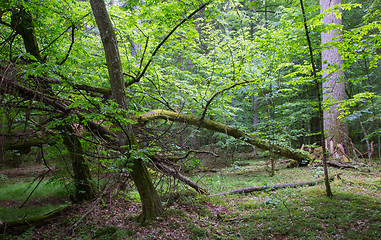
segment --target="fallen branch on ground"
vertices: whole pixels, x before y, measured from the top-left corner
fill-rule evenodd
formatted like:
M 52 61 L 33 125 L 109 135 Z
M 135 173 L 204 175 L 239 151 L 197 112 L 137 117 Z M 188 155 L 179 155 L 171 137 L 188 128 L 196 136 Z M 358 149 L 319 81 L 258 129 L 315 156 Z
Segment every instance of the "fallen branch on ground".
M 329 161 L 326 163 L 330 166 L 340 168 L 350 168 L 355 169 L 355 167 L 351 165 L 338 162 L 339 161 Z
M 325 182 L 324 181 L 324 179 L 319 179 L 319 180 L 308 182 L 291 183 L 287 184 L 271 185 L 258 186 L 242 188 L 218 193 L 209 195 L 210 196 L 214 196 L 230 194 L 245 193 L 249 193 L 255 191 L 262 191 L 268 189 L 273 190 L 283 188 L 295 187 L 302 186 L 313 186 L 319 183 Z M 331 182 L 337 176 L 340 180 L 340 174 L 330 177 Z
M 207 194 L 207 191 L 201 187 L 199 185 L 188 178 L 184 176 L 179 172 L 174 169 L 171 168 L 162 163 L 161 162 L 157 157 L 153 156 L 149 156 L 152 161 L 154 164 L 163 174 L 174 177 L 174 178 L 179 180 L 184 183 L 196 190 L 198 193 L 203 194 Z
M 5 231 L 9 231 L 7 230 L 18 232 L 22 232 L 26 230 L 31 227 L 36 227 L 41 226 L 49 222 L 54 220 L 57 217 L 64 214 L 64 212 L 70 205 L 69 206 L 65 206 L 52 211 L 41 216 L 30 217 L 2 223 L 2 225 L 0 222 L 0 231 L 4 232 Z

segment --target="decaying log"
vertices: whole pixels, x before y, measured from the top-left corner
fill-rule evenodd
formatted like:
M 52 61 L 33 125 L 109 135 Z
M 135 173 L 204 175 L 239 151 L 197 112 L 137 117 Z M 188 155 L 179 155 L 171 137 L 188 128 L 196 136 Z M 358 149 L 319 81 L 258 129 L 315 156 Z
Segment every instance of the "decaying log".
M 43 225 L 50 221 L 54 220 L 57 217 L 63 214 L 66 209 L 71 206 L 65 206 L 52 211 L 41 216 L 37 216 L 33 217 L 20 219 L 12 221 L 0 223 L 0 232 L 4 232 L 9 230 L 12 231 L 18 232 L 22 232 L 26 230 L 31 227 L 35 227 Z
M 214 196 L 230 194 L 244 193 L 248 193 L 256 191 L 262 191 L 268 189 L 273 190 L 283 188 L 292 188 L 300 186 L 313 186 L 319 183 L 323 183 L 325 179 L 320 179 L 318 180 L 309 182 L 305 182 L 293 183 L 285 184 L 262 186 L 258 186 L 242 188 L 228 191 L 226 191 L 210 195 L 208 196 Z M 340 178 L 340 175 L 336 175 L 329 178 L 331 181 L 336 177 Z
M 203 119 L 193 116 L 159 109 L 157 110 L 153 110 L 138 116 L 137 120 L 142 123 L 158 119 L 169 120 L 171 121 L 189 124 L 200 127 L 210 130 L 223 133 L 230 136 L 264 150 L 269 150 L 273 152 L 278 155 L 293 159 L 297 161 L 299 166 L 307 162 L 307 163 L 311 162 L 313 158 L 310 154 L 302 150 L 288 148 L 288 147 L 271 144 L 269 141 L 257 138 L 235 128 L 226 125 L 221 123 L 216 122 L 212 120 Z
M 355 167 L 351 165 L 342 163 L 337 161 L 329 161 L 326 163 L 330 166 L 340 168 L 350 168 L 354 169 Z

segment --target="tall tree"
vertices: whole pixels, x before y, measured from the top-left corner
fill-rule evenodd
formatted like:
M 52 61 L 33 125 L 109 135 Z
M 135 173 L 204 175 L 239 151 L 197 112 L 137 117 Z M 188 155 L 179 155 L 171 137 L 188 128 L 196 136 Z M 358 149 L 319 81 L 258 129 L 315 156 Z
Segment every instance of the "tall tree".
M 144 162 L 140 159 L 131 156 L 132 151 L 137 150 L 138 144 L 134 133 L 130 124 L 122 124 L 122 129 L 119 133 L 119 146 L 122 150 L 122 154 L 126 155 L 128 160 L 131 160 L 133 164 L 131 167 L 131 176 L 138 191 L 142 202 L 142 213 L 140 217 L 140 221 L 151 220 L 160 215 L 164 210 L 157 192 L 154 187 Z M 128 110 L 127 102 L 123 73 L 116 36 L 104 2 L 104 0 L 91 0 L 90 2 L 97 25 L 99 29 L 105 53 L 112 95 L 114 100 L 122 110 Z
M 72 168 L 74 174 L 75 196 L 75 200 L 78 202 L 94 199 L 96 195 L 96 190 L 93 184 L 90 169 L 83 154 L 83 149 L 78 137 L 74 133 L 69 123 L 65 126 L 61 126 L 62 134 L 63 142 L 69 152 L 71 160 Z M 41 51 L 38 44 L 38 40 L 34 24 L 33 13 L 27 8 L 25 3 L 20 3 L 15 5 L 11 5 L 14 3 L 10 3 L 10 9 L 5 11 L 11 11 L 11 22 L 10 24 L 0 21 L 4 26 L 9 26 L 19 35 L 21 35 L 26 52 L 35 58 L 34 61 L 45 62 L 40 53 Z M 39 91 L 46 96 L 54 96 L 55 94 L 49 84 L 37 81 L 35 78 L 29 77 L 28 79 L 32 84 L 36 84 L 36 96 Z M 25 114 L 27 123 L 29 121 L 27 111 Z M 29 62 L 30 58 L 26 58 L 27 62 Z
M 342 33 L 340 28 L 336 28 L 335 30 L 321 33 L 321 42 L 324 46 L 322 53 L 323 86 L 323 99 L 325 103 L 329 105 L 329 109 L 324 110 L 324 128 L 327 138 L 326 142 L 329 144 L 331 154 L 333 154 L 332 149 L 339 144 L 343 146 L 346 141 L 345 140 L 347 136 L 347 128 L 345 124 L 338 119 L 340 113 L 338 109 L 338 102 L 346 99 L 345 91 L 344 72 L 341 68 L 343 64 L 343 61 L 340 54 L 334 44 L 334 42 L 340 42 Z M 329 13 L 325 14 L 323 20 L 323 24 L 329 24 L 342 25 L 341 14 L 340 7 L 332 11 L 335 6 L 341 4 L 341 0 L 321 0 L 320 3 L 321 9 L 321 13 L 323 13 L 327 10 L 331 9 Z
M 310 60 L 312 68 L 312 75 L 316 90 L 318 103 L 319 116 L 320 136 L 321 142 L 324 143 L 325 141 L 325 135 L 323 131 L 324 126 L 323 119 L 323 113 L 321 97 L 320 92 L 320 85 L 318 81 L 317 74 L 316 66 L 314 60 L 313 50 L 309 34 L 306 15 L 303 2 L 304 1 L 300 0 L 300 4 L 302 12 L 303 18 L 303 23 L 305 31 L 306 39 L 308 44 L 309 50 Z M 326 189 L 326 193 L 328 197 L 332 197 L 333 195 L 331 190 L 328 169 L 327 162 L 326 149 L 325 144 L 322 144 L 323 156 L 324 181 L 325 183 Z

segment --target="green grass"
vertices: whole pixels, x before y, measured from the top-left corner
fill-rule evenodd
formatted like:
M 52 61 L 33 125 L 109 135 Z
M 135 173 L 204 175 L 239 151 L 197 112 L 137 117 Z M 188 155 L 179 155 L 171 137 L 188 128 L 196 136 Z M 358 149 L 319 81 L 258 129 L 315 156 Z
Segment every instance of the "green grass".
M 184 235 L 183 239 L 253 239 L 312 239 L 381 239 L 381 190 L 380 167 L 374 167 L 370 173 L 353 170 L 329 169 L 331 175 L 341 173 L 341 179 L 335 179 L 331 184 L 334 195 L 331 199 L 326 196 L 324 184 L 308 187 L 286 188 L 275 191 L 268 190 L 246 194 L 215 196 L 198 195 L 192 190 L 182 188 L 172 192 L 166 192 L 162 199 L 163 203 L 168 203 L 167 210 L 159 220 L 146 226 L 138 226 L 132 219 L 124 218 L 126 226 L 122 228 L 118 228 L 114 225 L 91 224 L 95 221 L 106 222 L 111 222 L 111 213 L 102 214 L 103 208 L 98 208 L 99 214 L 93 219 L 89 218 L 82 228 L 78 228 L 78 235 L 80 239 L 153 239 L 157 238 L 170 239 L 166 234 L 178 231 Z M 221 169 L 216 173 L 201 173 L 190 178 L 197 182 L 211 194 L 243 187 L 312 181 L 319 177 L 319 169 L 309 168 L 279 169 L 274 177 L 269 176 L 263 161 L 247 161 L 251 165 L 232 165 L 228 168 Z M 36 213 L 31 210 L 15 210 L 7 214 L 12 217 L 21 217 L 26 214 L 42 214 L 38 211 L 51 211 L 47 205 L 45 210 L 36 209 Z M 135 191 L 131 191 L 125 195 L 119 195 L 131 201 L 139 202 Z M 169 188 L 172 183 L 164 181 L 163 189 Z M 15 195 L 21 192 L 9 186 L 8 191 L 16 191 Z M 76 220 L 80 215 L 66 219 Z M 131 212 L 132 216 L 137 212 Z
M 26 205 L 21 208 L 20 207 L 30 194 L 35 189 L 33 193 L 28 201 L 31 201 L 36 198 L 42 199 L 47 197 L 58 198 L 63 197 L 67 195 L 66 190 L 58 185 L 52 183 L 47 180 L 42 181 L 36 189 L 35 188 L 39 182 L 30 180 L 32 181 L 29 182 L 24 179 L 23 181 L 20 181 L 13 184 L 8 183 L 0 185 L 0 221 L 11 221 L 16 220 L 22 218 L 38 216 L 42 215 L 63 206 L 68 204 L 53 205 L 48 203 L 40 206 L 39 202 L 37 200 L 37 206 L 35 205 L 29 206 L 27 201 Z M 1 203 L 5 203 L 6 206 L 10 205 L 13 207 L 3 207 Z
M 14 221 L 14 220 L 33 217 L 38 216 L 40 216 L 50 212 L 54 210 L 68 205 L 69 204 L 54 205 L 48 204 L 43 206 L 37 207 L 36 206 L 30 207 L 21 208 L 17 207 L 7 208 L 0 207 L 0 220 L 4 222 Z
M 240 235 L 248 237 L 254 235 L 270 238 L 276 238 L 286 236 L 296 239 L 314 239 L 318 238 L 327 239 L 381 239 L 381 211 L 380 202 L 364 197 L 353 195 L 338 193 L 334 198 L 329 198 L 322 196 L 317 197 L 313 196 L 304 199 L 300 198 L 296 201 L 288 201 L 286 206 L 279 202 L 252 204 L 249 210 L 246 208 L 238 211 L 236 216 L 242 216 L 239 223 L 235 223 L 235 229 Z
M 255 192 L 246 195 L 238 194 L 234 195 L 209 197 L 202 196 L 197 198 L 196 202 L 201 206 L 207 201 L 216 204 L 224 205 L 233 212 L 223 215 L 223 220 L 219 220 L 220 231 L 227 235 L 222 239 L 249 239 L 254 236 L 260 239 L 275 239 L 279 238 L 296 239 L 381 239 L 381 186 L 379 170 L 375 169 L 370 173 L 353 170 L 330 169 L 330 175 L 341 173 L 342 180 L 335 179 L 331 184 L 335 196 L 331 198 L 325 197 L 325 189 L 323 184 L 311 187 L 303 187 Z M 316 180 L 317 169 L 310 168 L 280 169 L 274 177 L 269 177 L 266 172 L 262 171 L 263 167 L 256 163 L 243 167 L 234 166 L 208 175 L 193 176 L 193 180 L 201 179 L 202 183 L 207 186 L 210 193 L 215 193 L 223 191 L 246 187 L 299 182 Z
M 25 181 L 21 181 L 13 184 L 6 184 L 0 185 L 0 201 L 9 200 L 15 200 L 24 201 L 29 195 L 37 185 L 38 182 L 36 180 L 34 183 Z M 39 185 L 33 193 L 32 195 L 34 198 L 37 197 L 53 196 L 58 197 L 66 195 L 66 189 L 50 182 L 47 180 L 43 180 Z

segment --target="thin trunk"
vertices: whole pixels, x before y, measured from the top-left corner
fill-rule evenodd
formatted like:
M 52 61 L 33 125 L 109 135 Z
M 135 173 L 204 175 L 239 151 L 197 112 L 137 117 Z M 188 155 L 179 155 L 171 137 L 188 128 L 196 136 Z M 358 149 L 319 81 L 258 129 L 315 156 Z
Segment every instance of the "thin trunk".
M 332 191 L 330 186 L 328 169 L 327 162 L 326 148 L 324 142 L 325 144 L 325 136 L 323 131 L 324 127 L 323 120 L 323 111 L 320 91 L 318 78 L 317 77 L 317 72 L 314 60 L 313 55 L 312 45 L 310 40 L 306 16 L 304 8 L 303 2 L 304 1 L 300 0 L 301 10 L 302 10 L 304 26 L 306 38 L 308 44 L 309 50 L 310 60 L 313 72 L 313 80 L 316 88 L 318 105 L 320 121 L 320 134 L 322 146 L 323 156 L 324 181 L 325 183 L 326 189 L 326 193 L 328 197 L 332 197 L 333 196 Z
M 91 0 L 90 2 L 97 25 L 99 29 L 105 53 L 109 76 L 112 95 L 115 101 L 121 109 L 126 110 L 128 109 L 124 83 L 123 73 L 116 36 L 104 2 L 103 0 Z M 161 215 L 164 210 L 159 196 L 151 180 L 148 172 L 144 163 L 141 159 L 132 159 L 131 176 L 138 191 L 142 202 L 142 212 L 139 220 L 142 222 L 152 220 Z M 129 156 L 129 152 L 139 148 L 133 131 L 130 125 L 123 124 L 121 132 L 119 132 L 119 146 L 125 148 L 125 151 L 121 153 Z
M 378 150 L 379 160 L 381 164 L 381 137 L 379 134 L 378 137 Z
M 259 113 L 258 108 L 259 107 L 258 102 L 258 97 L 253 93 L 252 101 L 253 105 L 253 120 L 252 122 L 253 126 L 253 130 L 256 131 L 258 123 L 259 123 L 259 119 L 258 117 Z
M 363 132 L 364 136 L 367 146 L 368 159 L 371 160 L 372 152 L 373 152 L 371 146 L 371 145 L 368 138 L 367 137 L 368 135 L 364 126 L 361 120 L 361 118 L 357 119 L 359 120 L 360 125 Z

